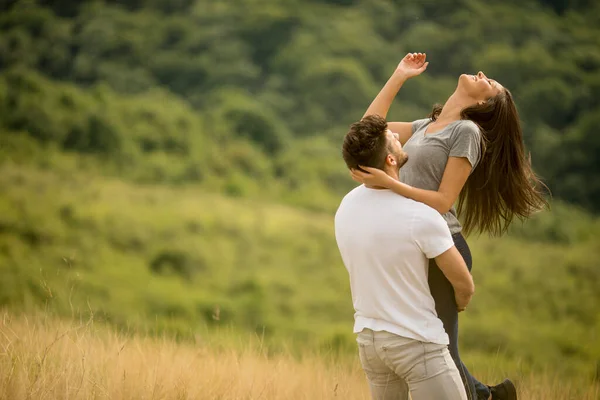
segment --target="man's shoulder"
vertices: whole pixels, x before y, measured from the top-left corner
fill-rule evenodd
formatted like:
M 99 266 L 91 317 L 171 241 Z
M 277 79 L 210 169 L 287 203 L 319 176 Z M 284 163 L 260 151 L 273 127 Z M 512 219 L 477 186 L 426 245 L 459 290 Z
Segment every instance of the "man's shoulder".
M 344 212 L 344 211 L 352 213 L 362 209 L 372 212 L 382 212 L 389 213 L 395 210 L 412 210 L 410 204 L 414 201 L 394 193 L 390 190 L 380 190 L 368 188 L 361 184 L 345 195 L 337 209 L 336 215 Z
M 353 189 L 344 196 L 341 201 L 341 205 L 348 201 L 358 197 L 363 193 L 365 189 L 366 189 L 364 185 L 359 185 Z
M 355 188 L 345 195 L 342 199 L 338 207 L 336 212 L 336 216 L 348 205 L 358 201 L 365 189 L 364 185 L 360 185 Z

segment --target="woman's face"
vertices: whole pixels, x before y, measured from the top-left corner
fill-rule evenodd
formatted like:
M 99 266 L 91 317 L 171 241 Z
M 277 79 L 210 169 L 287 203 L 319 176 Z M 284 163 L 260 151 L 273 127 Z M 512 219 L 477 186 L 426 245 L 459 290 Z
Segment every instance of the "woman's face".
M 496 81 L 487 77 L 483 72 L 479 71 L 477 75 L 462 74 L 459 79 L 458 87 L 466 92 L 469 96 L 477 101 L 485 101 L 497 95 L 504 90 L 503 86 Z

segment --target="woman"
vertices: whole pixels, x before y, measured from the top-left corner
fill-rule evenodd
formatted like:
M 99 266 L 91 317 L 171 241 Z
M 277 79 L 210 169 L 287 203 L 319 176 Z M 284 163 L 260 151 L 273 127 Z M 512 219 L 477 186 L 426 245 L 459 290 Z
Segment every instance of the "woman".
M 479 231 L 497 235 L 504 233 L 515 216 L 524 218 L 548 205 L 540 189 L 545 187 L 533 172 L 525 153 L 518 114 L 510 92 L 497 82 L 480 72 L 476 75 L 461 75 L 456 89 L 443 106 L 435 106 L 429 118 L 411 122 L 389 122 L 388 129 L 399 134 L 404 150 L 410 158 L 400 171 L 400 181 L 395 181 L 380 170 L 366 167 L 352 171 L 352 178 L 361 183 L 388 188 L 401 195 L 426 204 L 440 212 L 447 222 L 456 245 L 470 270 L 472 265 L 470 250 L 461 232 Z M 438 314 L 450 338 L 449 350 L 461 374 L 469 399 L 516 399 L 516 389 L 509 379 L 494 387 L 483 385 L 470 375 L 458 355 L 458 315 L 452 286 L 432 259 L 429 270 L 429 283 Z M 408 53 L 400 63 L 392 76 L 370 106 L 365 115 L 377 114 L 385 118 L 393 99 L 406 80 L 419 75 L 427 68 L 426 55 L 421 53 Z M 458 212 L 464 219 L 464 228 L 459 222 L 453 205 L 458 199 Z

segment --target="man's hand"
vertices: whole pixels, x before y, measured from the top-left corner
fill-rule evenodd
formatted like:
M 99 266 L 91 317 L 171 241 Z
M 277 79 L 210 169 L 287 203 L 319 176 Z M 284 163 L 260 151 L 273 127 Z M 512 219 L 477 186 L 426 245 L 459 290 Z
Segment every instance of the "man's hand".
M 426 61 L 426 53 L 408 53 L 402 60 L 399 64 L 396 69 L 396 73 L 400 74 L 407 78 L 411 78 L 420 75 L 427 68 L 428 64 Z

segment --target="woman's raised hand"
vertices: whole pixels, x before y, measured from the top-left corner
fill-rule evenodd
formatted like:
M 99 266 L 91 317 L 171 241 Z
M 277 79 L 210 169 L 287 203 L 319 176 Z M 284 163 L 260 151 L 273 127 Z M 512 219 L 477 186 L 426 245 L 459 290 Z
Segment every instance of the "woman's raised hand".
M 390 180 L 393 179 L 382 170 L 375 168 L 361 166 L 359 167 L 368 173 L 363 172 L 358 169 L 351 169 L 350 171 L 352 179 L 360 183 L 370 186 L 390 188 Z
M 408 53 L 402 60 L 399 64 L 396 69 L 396 73 L 401 73 L 407 78 L 411 78 L 420 75 L 427 68 L 428 62 L 426 62 L 426 53 Z

